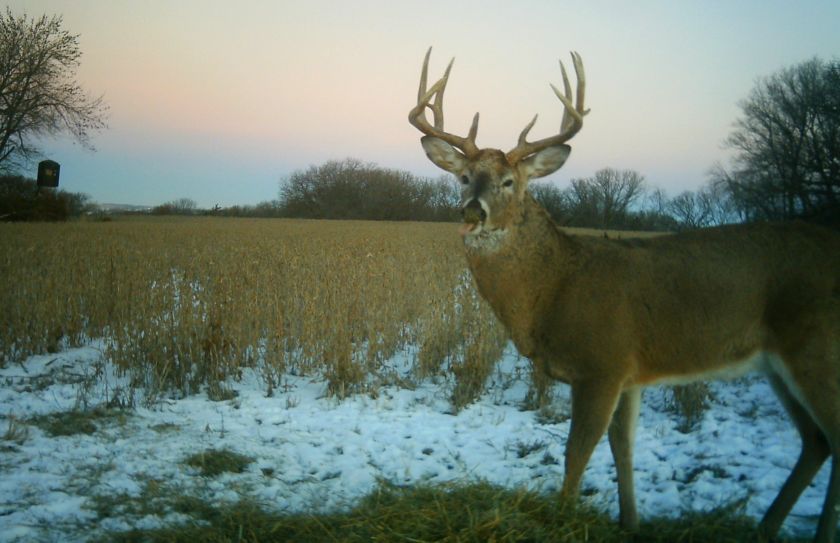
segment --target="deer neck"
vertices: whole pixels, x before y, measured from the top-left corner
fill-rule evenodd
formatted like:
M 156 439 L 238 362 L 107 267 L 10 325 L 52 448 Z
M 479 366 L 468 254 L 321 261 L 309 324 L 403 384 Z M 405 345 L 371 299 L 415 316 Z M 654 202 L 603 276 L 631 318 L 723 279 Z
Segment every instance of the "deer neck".
M 573 239 L 561 232 L 545 210 L 538 205 L 531 196 L 526 194 L 521 213 L 504 233 L 494 234 L 498 239 L 489 238 L 485 240 L 465 240 L 467 261 L 482 297 L 487 300 L 498 318 L 506 326 L 518 348 L 526 356 L 532 356 L 536 345 L 534 340 L 536 329 L 544 312 L 550 309 L 566 276 L 573 270 L 581 249 Z

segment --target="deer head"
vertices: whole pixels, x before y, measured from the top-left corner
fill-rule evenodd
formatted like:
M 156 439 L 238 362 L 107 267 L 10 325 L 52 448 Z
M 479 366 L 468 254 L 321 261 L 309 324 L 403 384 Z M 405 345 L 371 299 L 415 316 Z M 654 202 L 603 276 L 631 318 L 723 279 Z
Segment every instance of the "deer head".
M 409 122 L 424 134 L 421 143 L 427 155 L 433 163 L 454 175 L 462 185 L 461 206 L 464 222 L 461 233 L 467 241 L 477 236 L 485 236 L 505 231 L 513 225 L 521 214 L 522 204 L 529 180 L 549 175 L 561 167 L 572 149 L 566 144 L 582 127 L 583 118 L 588 112 L 584 107 L 585 80 L 582 60 L 576 52 L 571 54 L 577 78 L 576 96 L 573 102 L 571 85 L 562 62 L 560 64 L 564 86 L 562 94 L 554 85 L 550 86 L 565 107 L 559 134 L 533 142 L 527 141 L 527 136 L 537 120 L 536 114 L 521 132 L 516 147 L 506 153 L 494 148 L 479 149 L 476 143 L 479 115 L 475 114 L 467 136 L 461 137 L 444 131 L 443 97 L 454 59 L 449 64 L 442 78 L 427 89 L 428 64 L 431 52 L 430 47 L 423 62 L 417 102 L 409 114 Z M 426 119 L 426 108 L 433 111 L 433 125 Z

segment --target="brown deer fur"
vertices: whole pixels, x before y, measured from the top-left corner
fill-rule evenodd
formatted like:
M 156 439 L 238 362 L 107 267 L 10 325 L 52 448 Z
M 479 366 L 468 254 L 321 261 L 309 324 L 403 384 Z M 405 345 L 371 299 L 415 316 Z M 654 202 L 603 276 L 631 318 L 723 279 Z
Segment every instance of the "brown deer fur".
M 564 73 L 566 111 L 560 135 L 533 143 L 524 140 L 533 122 L 525 128 L 516 149 L 508 153 L 475 147 L 477 115 L 467 139 L 443 132 L 442 94 L 448 75 L 426 91 L 427 53 L 417 105 L 408 117 L 425 135 L 421 140 L 429 159 L 461 181 L 465 223 L 462 229 L 467 259 L 479 291 L 508 330 L 519 352 L 531 359 L 539 371 L 572 385 L 572 420 L 566 448 L 563 493 L 576 495 L 583 471 L 597 443 L 606 431 L 617 468 L 621 525 L 633 531 L 638 523 L 633 492 L 632 451 L 642 386 L 655 383 L 682 382 L 756 369 L 764 371 L 802 436 L 802 452 L 789 477 L 760 524 L 764 536 L 773 537 L 797 499 L 827 458 L 831 457 L 831 472 L 815 541 L 833 542 L 840 505 L 840 233 L 803 223 L 738 225 L 638 240 L 607 240 L 596 237 L 571 237 L 561 232 L 526 190 L 529 180 L 552 173 L 562 166 L 571 149 L 563 143 L 580 128 L 583 116 L 583 70 L 579 55 L 572 55 L 579 80 L 576 104 Z M 427 107 L 435 112 L 434 127 L 422 115 Z

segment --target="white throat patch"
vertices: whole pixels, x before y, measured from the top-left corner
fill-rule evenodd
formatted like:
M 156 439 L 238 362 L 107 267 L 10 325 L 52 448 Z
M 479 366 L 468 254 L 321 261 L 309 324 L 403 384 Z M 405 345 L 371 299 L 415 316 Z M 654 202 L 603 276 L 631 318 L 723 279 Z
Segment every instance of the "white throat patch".
M 465 246 L 471 250 L 486 252 L 495 252 L 501 247 L 508 234 L 508 229 L 486 230 L 482 229 L 479 233 L 472 235 L 468 235 L 463 238 Z

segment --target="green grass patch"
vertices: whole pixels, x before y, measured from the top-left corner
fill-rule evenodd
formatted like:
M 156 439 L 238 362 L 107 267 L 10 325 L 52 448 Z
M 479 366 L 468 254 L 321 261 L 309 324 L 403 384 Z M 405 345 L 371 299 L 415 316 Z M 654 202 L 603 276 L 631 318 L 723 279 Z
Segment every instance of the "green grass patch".
M 176 509 L 175 505 L 180 498 L 180 494 L 174 492 L 163 481 L 153 478 L 146 478 L 139 496 L 132 496 L 124 493 L 110 494 L 99 494 L 91 496 L 86 503 L 86 508 L 96 513 L 99 519 L 122 517 L 130 517 L 141 518 L 145 516 L 162 514 L 167 508 Z
M 196 521 L 169 528 L 106 534 L 108 541 L 135 542 L 224 542 L 321 541 L 354 542 L 442 541 L 453 542 L 518 541 L 549 542 L 610 542 L 627 540 L 628 535 L 620 530 L 614 520 L 595 508 L 563 500 L 556 495 L 544 495 L 530 491 L 505 489 L 484 483 L 403 488 L 384 483 L 345 513 L 292 515 L 272 513 L 250 500 L 219 507 L 193 499 L 178 499 L 178 510 Z M 755 522 L 743 515 L 741 502 L 706 513 L 688 513 L 678 519 L 647 519 L 633 541 L 661 543 L 692 542 L 732 543 L 759 540 Z
M 110 409 L 98 409 L 76 410 L 54 413 L 32 417 L 29 422 L 40 428 L 52 437 L 67 436 L 82 434 L 91 435 L 98 430 L 97 422 L 102 423 L 113 421 L 123 424 L 128 416 L 123 411 Z
M 253 460 L 253 458 L 225 449 L 209 449 L 190 456 L 183 463 L 193 467 L 199 468 L 202 476 L 209 477 L 214 477 L 224 472 L 237 473 L 242 473 Z

